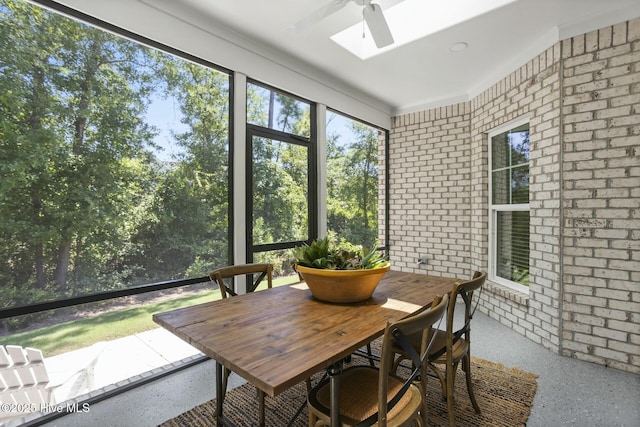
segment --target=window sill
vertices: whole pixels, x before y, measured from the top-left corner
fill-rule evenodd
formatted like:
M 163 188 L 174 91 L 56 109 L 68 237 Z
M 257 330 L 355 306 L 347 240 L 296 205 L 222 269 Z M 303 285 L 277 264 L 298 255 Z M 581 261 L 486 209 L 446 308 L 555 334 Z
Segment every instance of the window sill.
M 509 301 L 513 302 L 521 306 L 525 307 L 529 307 L 529 295 L 525 293 L 518 291 L 497 283 L 487 281 L 484 286 L 486 291 L 494 295 L 502 297 Z

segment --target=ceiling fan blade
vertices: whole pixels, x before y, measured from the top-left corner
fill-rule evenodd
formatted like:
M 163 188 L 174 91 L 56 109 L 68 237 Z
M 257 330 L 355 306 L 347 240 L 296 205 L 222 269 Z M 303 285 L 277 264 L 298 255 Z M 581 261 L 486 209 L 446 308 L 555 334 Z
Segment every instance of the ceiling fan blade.
M 305 30 L 309 27 L 313 25 L 346 6 L 346 5 L 353 0 L 332 0 L 327 3 L 312 13 L 296 23 L 293 28 L 296 32 L 300 32 Z
M 364 13 L 364 18 L 371 33 L 375 43 L 378 48 L 382 48 L 387 46 L 393 44 L 394 40 L 387 23 L 380 5 L 370 2 L 365 6 Z

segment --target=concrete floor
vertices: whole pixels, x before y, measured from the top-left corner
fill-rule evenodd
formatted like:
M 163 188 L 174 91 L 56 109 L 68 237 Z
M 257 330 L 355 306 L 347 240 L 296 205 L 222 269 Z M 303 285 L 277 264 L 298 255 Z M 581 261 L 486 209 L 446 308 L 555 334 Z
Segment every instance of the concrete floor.
M 474 318 L 473 355 L 479 357 L 501 363 L 509 367 L 517 367 L 538 374 L 538 388 L 527 427 L 581 426 L 608 427 L 615 426 L 640 427 L 640 376 L 556 355 L 478 312 Z M 87 412 L 75 413 L 51 422 L 45 426 L 83 427 L 87 426 L 106 427 L 154 426 L 214 397 L 215 369 L 213 362 L 209 361 L 91 406 Z M 241 384 L 241 380 L 236 377 L 235 385 Z

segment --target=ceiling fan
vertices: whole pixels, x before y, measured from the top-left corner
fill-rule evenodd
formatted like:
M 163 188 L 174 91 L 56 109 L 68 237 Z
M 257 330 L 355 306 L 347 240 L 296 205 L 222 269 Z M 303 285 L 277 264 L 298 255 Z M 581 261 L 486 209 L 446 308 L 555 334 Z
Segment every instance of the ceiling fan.
M 294 27 L 297 30 L 303 30 L 345 7 L 348 3 L 353 2 L 363 7 L 363 17 L 372 35 L 374 42 L 379 49 L 391 45 L 394 41 L 381 7 L 375 0 L 332 0 L 321 7 L 297 23 Z

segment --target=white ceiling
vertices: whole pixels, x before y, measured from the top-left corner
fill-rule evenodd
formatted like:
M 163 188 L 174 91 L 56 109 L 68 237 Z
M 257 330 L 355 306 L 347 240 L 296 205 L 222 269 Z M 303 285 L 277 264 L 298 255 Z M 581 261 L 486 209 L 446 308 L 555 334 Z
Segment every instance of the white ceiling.
M 469 100 L 488 87 L 559 40 L 640 16 L 640 2 L 636 0 L 518 0 L 492 11 L 365 60 L 361 60 L 331 40 L 330 36 L 350 26 L 362 22 L 362 9 L 353 1 L 335 13 L 301 31 L 294 31 L 291 27 L 332 0 L 139 0 L 207 30 L 259 55 L 267 55 L 300 70 L 312 68 L 327 80 L 343 83 L 387 106 L 392 115 Z M 448 50 L 455 42 L 466 42 L 470 47 L 454 54 Z M 378 0 L 383 11 L 403 0 Z M 460 0 L 446 0 L 449 4 L 456 5 Z

